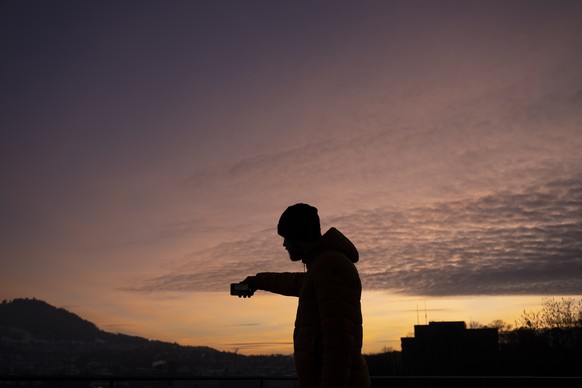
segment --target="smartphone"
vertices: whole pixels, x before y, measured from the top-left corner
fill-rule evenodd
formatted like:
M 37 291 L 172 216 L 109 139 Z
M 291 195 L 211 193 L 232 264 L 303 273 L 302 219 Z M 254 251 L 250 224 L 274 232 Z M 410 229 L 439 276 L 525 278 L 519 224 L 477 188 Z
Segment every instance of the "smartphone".
M 253 294 L 253 292 L 249 286 L 248 284 L 242 283 L 232 283 L 230 286 L 230 294 L 233 296 L 248 296 Z

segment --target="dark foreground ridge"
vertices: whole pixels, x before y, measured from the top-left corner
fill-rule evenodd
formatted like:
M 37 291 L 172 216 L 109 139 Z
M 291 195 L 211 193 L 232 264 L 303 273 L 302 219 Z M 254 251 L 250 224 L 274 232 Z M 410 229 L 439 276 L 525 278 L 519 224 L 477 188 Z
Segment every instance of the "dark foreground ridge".
M 94 324 L 66 310 L 35 299 L 18 299 L 0 303 L 0 382 L 33 381 L 35 376 L 46 382 L 56 381 L 60 378 L 90 381 L 96 376 L 121 382 L 131 379 L 158 379 L 164 377 L 173 382 L 181 378 L 193 380 L 202 378 L 219 379 L 247 378 L 274 379 L 266 386 L 280 386 L 273 381 L 294 380 L 295 372 L 292 356 L 286 355 L 247 356 L 200 346 L 186 346 L 122 334 L 109 333 L 100 329 Z M 441 322 L 415 326 L 415 337 L 403 338 L 403 352 L 391 351 L 366 356 L 374 386 L 436 386 L 515 386 L 577 386 L 582 380 L 579 362 L 582 358 L 582 329 L 577 320 L 567 328 L 518 328 L 511 330 L 481 329 L 467 329 L 463 322 Z
M 56 375 L 75 376 L 98 375 L 128 375 L 169 374 L 215 376 L 236 375 L 295 376 L 292 357 L 280 355 L 260 356 L 247 356 L 203 346 L 187 346 L 122 334 L 111 333 L 101 330 L 94 324 L 62 308 L 57 308 L 43 301 L 35 299 L 17 299 L 0 303 L 0 375 Z

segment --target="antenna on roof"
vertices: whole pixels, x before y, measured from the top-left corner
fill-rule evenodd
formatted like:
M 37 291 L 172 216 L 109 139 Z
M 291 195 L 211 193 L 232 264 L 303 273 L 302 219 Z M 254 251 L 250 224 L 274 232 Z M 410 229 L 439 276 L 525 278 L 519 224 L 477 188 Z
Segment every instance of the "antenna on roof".
M 428 324 L 427 311 L 426 304 L 426 300 L 424 301 L 425 315 L 425 324 Z

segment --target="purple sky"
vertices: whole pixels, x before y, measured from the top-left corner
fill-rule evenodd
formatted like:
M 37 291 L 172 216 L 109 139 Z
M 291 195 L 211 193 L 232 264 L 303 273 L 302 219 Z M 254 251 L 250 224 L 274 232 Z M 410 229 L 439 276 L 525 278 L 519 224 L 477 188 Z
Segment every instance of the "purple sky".
M 226 290 L 229 284 L 257 271 L 302 270 L 287 260 L 275 227 L 280 213 L 291 203 L 306 202 L 319 207 L 323 229 L 336 225 L 358 245 L 362 259 L 358 265 L 365 289 L 409 296 L 582 295 L 582 5 L 581 1 L 387 1 L 383 2 L 231 1 L 5 1 L 0 4 L 0 129 L 0 172 L 3 184 L 0 193 L 0 297 L 35 296 L 60 305 L 81 306 L 96 317 L 126 313 L 122 322 L 137 320 L 137 310 L 115 305 L 126 299 L 135 307 L 153 298 Z

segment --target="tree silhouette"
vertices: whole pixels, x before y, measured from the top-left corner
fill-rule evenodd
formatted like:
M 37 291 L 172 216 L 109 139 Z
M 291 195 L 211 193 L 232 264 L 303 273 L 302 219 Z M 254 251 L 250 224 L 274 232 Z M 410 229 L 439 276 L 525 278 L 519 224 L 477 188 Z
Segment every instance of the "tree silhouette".
M 536 330 L 551 329 L 565 329 L 582 328 L 582 300 L 578 300 L 570 297 L 564 297 L 558 300 L 554 298 L 547 297 L 542 299 L 542 310 L 532 312 L 524 311 L 516 324 L 517 328 L 524 328 Z

